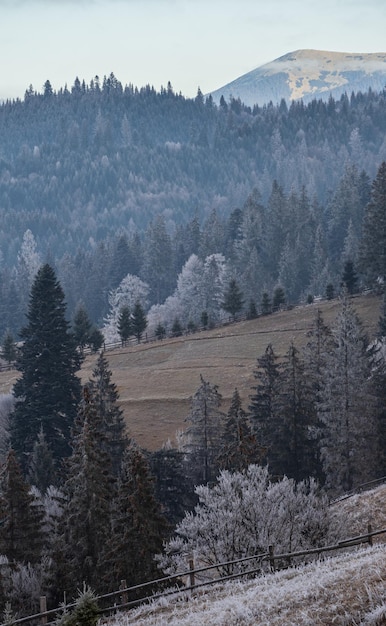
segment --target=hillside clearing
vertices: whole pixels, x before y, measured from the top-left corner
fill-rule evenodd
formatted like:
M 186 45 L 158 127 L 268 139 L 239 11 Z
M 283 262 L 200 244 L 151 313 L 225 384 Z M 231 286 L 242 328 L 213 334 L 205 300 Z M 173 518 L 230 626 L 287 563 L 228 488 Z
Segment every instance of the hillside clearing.
M 339 300 L 319 302 L 266 316 L 180 337 L 106 352 L 113 380 L 117 386 L 129 433 L 142 447 L 151 450 L 159 449 L 168 439 L 174 440 L 176 431 L 186 428 L 185 419 L 189 411 L 190 400 L 200 383 L 200 375 L 217 386 L 223 397 L 223 410 L 227 411 L 234 389 L 238 388 L 245 410 L 248 407 L 257 359 L 271 342 L 277 355 L 284 355 L 292 341 L 298 346 L 304 345 L 317 311 L 321 310 L 326 323 L 333 324 L 340 307 Z M 380 297 L 371 294 L 354 297 L 354 306 L 370 337 L 375 335 L 380 313 Z M 9 393 L 17 377 L 17 371 L 0 372 L 0 393 Z M 83 381 L 87 381 L 91 375 L 96 359 L 95 355 L 86 357 L 81 373 Z

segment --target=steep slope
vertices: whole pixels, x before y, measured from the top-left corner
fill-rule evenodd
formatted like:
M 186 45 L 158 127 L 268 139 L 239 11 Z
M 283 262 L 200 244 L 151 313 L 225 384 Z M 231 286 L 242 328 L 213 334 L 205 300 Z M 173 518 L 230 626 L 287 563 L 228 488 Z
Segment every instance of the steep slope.
M 110 626 L 128 626 L 132 624 L 147 626 L 189 626 L 231 626 L 238 624 L 245 626 L 283 626 L 321 626 L 357 624 L 372 626 L 380 626 L 386 623 L 386 598 L 385 585 L 386 567 L 384 534 L 374 540 L 374 548 L 354 548 L 296 568 L 265 575 L 249 581 L 243 580 L 213 587 L 182 602 L 166 598 L 115 617 L 106 623 Z M 386 525 L 386 486 L 382 485 L 374 489 L 334 505 L 340 523 L 345 519 L 344 529 L 340 526 L 340 531 L 347 537 L 363 533 L 370 518 L 374 528 L 383 529 Z
M 250 106 L 257 104 L 261 106 L 270 102 L 277 104 L 284 98 L 287 102 L 302 99 L 306 102 L 317 97 L 326 100 L 332 95 L 336 100 L 345 92 L 366 92 L 370 88 L 375 91 L 381 91 L 386 86 L 386 53 L 361 54 L 357 53 L 345 53 L 311 50 L 299 50 L 287 54 L 240 77 L 211 94 L 217 103 L 223 95 L 226 101 L 231 97 L 238 99 Z

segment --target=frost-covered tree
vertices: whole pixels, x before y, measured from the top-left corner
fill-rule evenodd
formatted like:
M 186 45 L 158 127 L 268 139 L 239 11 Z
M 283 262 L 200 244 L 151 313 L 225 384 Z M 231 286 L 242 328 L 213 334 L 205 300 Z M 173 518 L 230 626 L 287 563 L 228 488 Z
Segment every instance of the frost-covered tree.
M 184 519 L 176 527 L 176 535 L 166 545 L 164 555 L 160 557 L 160 566 L 168 573 L 186 570 L 186 555 L 194 555 L 195 561 L 201 565 L 226 564 L 217 568 L 217 575 L 229 575 L 262 564 L 258 559 L 241 564 L 230 561 L 267 552 L 269 545 L 274 545 L 277 552 L 284 553 L 324 545 L 327 539 L 330 522 L 330 514 L 327 499 L 320 493 L 316 482 L 312 480 L 297 483 L 285 477 L 281 481 L 272 482 L 269 477 L 268 469 L 253 464 L 244 472 L 231 473 L 225 470 L 221 472 L 215 485 L 211 488 L 201 485 L 195 489 L 200 500 L 193 513 L 187 513 Z M 213 572 L 201 574 L 211 577 Z
M 40 254 L 37 249 L 36 239 L 30 229 L 27 229 L 24 233 L 20 251 L 17 258 L 17 269 L 18 279 L 25 281 L 29 289 L 42 263 Z
M 377 406 L 368 348 L 368 343 L 359 319 L 350 301 L 346 297 L 342 301 L 341 310 L 333 327 L 334 345 L 326 357 L 322 369 L 322 382 L 318 412 L 318 417 L 322 424 L 321 441 L 321 452 L 327 487 L 335 492 L 349 491 L 358 485 L 376 477 L 378 456 L 377 449 Z
M 118 331 L 118 321 L 121 310 L 123 306 L 127 305 L 132 312 L 135 305 L 138 301 L 143 309 L 147 309 L 149 290 L 149 286 L 136 276 L 129 274 L 121 281 L 118 287 L 110 292 L 109 297 L 109 301 L 110 311 L 105 321 L 103 332 L 106 342 L 118 342 L 120 339 Z

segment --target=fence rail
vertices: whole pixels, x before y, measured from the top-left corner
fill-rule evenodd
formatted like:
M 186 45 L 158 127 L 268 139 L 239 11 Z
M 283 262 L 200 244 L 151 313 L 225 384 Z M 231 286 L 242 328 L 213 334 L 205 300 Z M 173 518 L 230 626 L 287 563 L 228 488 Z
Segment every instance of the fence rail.
M 185 594 L 204 587 L 228 581 L 235 578 L 254 575 L 261 572 L 262 565 L 265 561 L 272 572 L 277 569 L 276 563 L 280 562 L 280 567 L 290 567 L 294 559 L 347 549 L 364 543 L 373 546 L 373 538 L 386 533 L 386 528 L 373 531 L 370 524 L 365 534 L 345 539 L 333 545 L 286 553 L 275 553 L 274 546 L 269 546 L 267 552 L 256 554 L 238 559 L 195 568 L 191 557 L 188 570 L 130 587 L 126 586 L 125 581 L 121 581 L 121 587 L 116 591 L 96 597 L 98 604 L 107 600 L 109 605 L 99 609 L 99 615 L 112 614 L 119 610 L 128 609 L 143 603 L 172 595 Z M 55 617 L 55 620 L 62 615 L 64 611 L 74 607 L 75 603 L 65 604 L 53 609 L 45 610 L 46 600 L 44 596 L 40 600 L 41 612 L 33 615 L 22 617 L 0 625 L 1 626 L 14 626 L 31 623 L 46 626 L 54 625 L 54 621 L 48 622 L 48 618 Z M 196 582 L 196 576 L 212 570 L 229 567 L 249 561 L 257 561 L 259 565 L 242 571 L 233 572 L 225 575 L 200 582 Z M 174 583 L 174 587 L 159 592 L 146 595 L 147 588 Z M 142 589 L 146 593 L 141 597 L 129 600 L 130 594 L 138 594 Z M 182 583 L 184 579 L 188 580 L 187 584 Z

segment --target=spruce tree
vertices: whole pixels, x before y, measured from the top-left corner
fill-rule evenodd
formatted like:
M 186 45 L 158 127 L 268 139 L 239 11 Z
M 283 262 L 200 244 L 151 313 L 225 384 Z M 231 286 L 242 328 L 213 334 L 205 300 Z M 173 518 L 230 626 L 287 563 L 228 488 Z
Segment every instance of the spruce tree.
M 358 287 L 357 289 L 358 277 L 354 265 L 353 261 L 349 259 L 345 263 L 343 272 L 342 277 L 342 283 L 344 287 L 350 295 L 357 293 Z
M 236 388 L 231 399 L 231 404 L 225 419 L 224 434 L 223 441 L 218 458 L 218 462 L 221 469 L 225 469 L 231 471 L 245 471 L 250 464 L 261 464 L 265 456 L 265 450 L 258 444 L 256 436 L 252 433 L 247 414 L 243 409 L 241 399 L 238 391 Z
M 17 354 L 16 347 L 11 331 L 7 330 L 4 336 L 2 344 L 2 356 L 5 361 L 10 365 L 11 363 L 15 361 Z
M 43 544 L 42 526 L 43 518 L 43 513 L 34 497 L 30 492 L 30 488 L 23 478 L 22 472 L 14 451 L 10 449 L 5 462 L 0 472 L 0 554 L 6 555 L 10 561 L 15 562 L 29 563 L 33 564 L 39 562 Z
M 137 301 L 134 307 L 132 317 L 132 331 L 137 339 L 138 343 L 140 343 L 143 334 L 147 326 L 147 321 L 146 316 L 142 307 L 139 301 Z
M 73 320 L 73 325 L 72 330 L 74 338 L 76 344 L 80 349 L 82 354 L 86 345 L 90 344 L 90 339 L 92 331 L 92 324 L 85 308 L 83 305 L 79 305 L 76 310 Z
M 204 379 L 201 374 L 200 378 L 201 383 L 191 400 L 191 409 L 186 419 L 190 424 L 184 433 L 185 441 L 183 448 L 186 453 L 191 470 L 190 474 L 195 484 L 207 483 L 214 480 L 218 472 L 218 458 L 223 432 L 223 420 L 224 416 L 220 409 L 222 399 L 217 387 Z
M 43 495 L 44 495 L 48 488 L 55 483 L 55 468 L 51 449 L 46 440 L 43 429 L 41 428 L 33 447 L 29 465 L 28 476 L 28 480 L 31 484 L 36 486 Z
M 278 406 L 279 384 L 279 379 L 281 367 L 278 361 L 278 357 L 275 353 L 271 343 L 266 348 L 264 355 L 257 359 L 257 367 L 254 372 L 256 385 L 252 387 L 254 392 L 250 397 L 249 411 L 253 429 L 253 432 L 257 434 L 257 439 L 263 446 L 268 448 L 268 459 L 270 455 L 271 432 L 275 427 L 274 421 Z
M 23 342 L 17 361 L 17 367 L 21 374 L 14 387 L 14 395 L 18 401 L 11 417 L 11 436 L 12 444 L 24 469 L 27 468 L 34 444 L 42 427 L 58 468 L 60 459 L 69 455 L 70 430 L 74 422 L 80 397 L 81 382 L 76 375 L 80 365 L 80 361 L 73 338 L 69 331 L 69 324 L 65 317 L 66 306 L 62 289 L 52 268 L 47 264 L 40 268 L 32 286 L 27 317 L 29 323 L 20 333 Z
M 140 449 L 133 443 L 126 451 L 124 456 L 115 500 L 112 508 L 111 529 L 104 548 L 104 556 L 106 584 L 115 590 L 123 578 L 128 586 L 133 586 L 159 577 L 159 572 L 154 559 L 155 555 L 162 552 L 164 541 L 168 532 L 168 525 L 158 502 L 155 497 L 154 480 L 148 463 Z
M 372 365 L 369 357 L 367 340 L 358 317 L 349 300 L 345 297 L 342 302 L 342 307 L 333 329 L 334 345 L 326 357 L 322 372 L 322 384 L 318 409 L 318 416 L 322 424 L 321 441 L 321 452 L 327 487 L 335 492 L 349 491 L 358 485 L 375 478 L 379 470 L 379 455 L 377 437 L 377 400 L 372 373 Z
M 363 224 L 363 234 L 360 249 L 360 268 L 367 278 L 368 282 L 371 286 L 375 285 L 378 278 L 384 285 L 386 282 L 386 162 L 383 162 L 379 168 L 375 179 L 372 184 L 371 194 L 371 198 L 366 208 Z
M 102 352 L 98 358 L 94 368 L 92 377 L 88 384 L 88 391 L 92 397 L 92 401 L 101 422 L 100 426 L 103 433 L 102 445 L 108 456 L 115 477 L 119 474 L 124 451 L 128 443 L 128 439 L 125 430 L 125 423 L 122 409 L 118 406 L 119 396 L 117 388 L 115 384 L 112 380 L 112 374 L 107 359 Z
M 311 476 L 320 476 L 316 441 L 311 432 L 316 429 L 316 408 L 314 404 L 314 395 L 310 380 L 304 371 L 304 363 L 297 348 L 291 343 L 284 358 L 281 369 L 279 381 L 279 393 L 277 399 L 277 408 L 275 424 L 271 435 L 272 439 L 270 468 L 277 473 L 294 479 L 298 482 Z
M 120 310 L 117 322 L 117 329 L 121 340 L 122 346 L 125 346 L 127 341 L 132 333 L 132 324 L 130 310 L 127 305 L 123 305 Z
M 235 279 L 231 279 L 227 288 L 224 294 L 223 301 L 221 305 L 223 309 L 231 315 L 234 320 L 237 314 L 237 313 L 241 311 L 244 304 L 243 295 Z
M 61 585 L 72 596 L 85 583 L 97 591 L 104 591 L 101 587 L 101 579 L 104 566 L 102 555 L 103 547 L 109 536 L 110 530 L 110 511 L 115 489 L 109 457 L 105 449 L 105 440 L 101 417 L 91 394 L 85 386 L 84 399 L 80 408 L 72 443 L 73 451 L 67 462 L 68 468 L 68 475 L 64 488 L 66 500 L 60 526 L 55 558 L 56 566 L 57 586 Z

